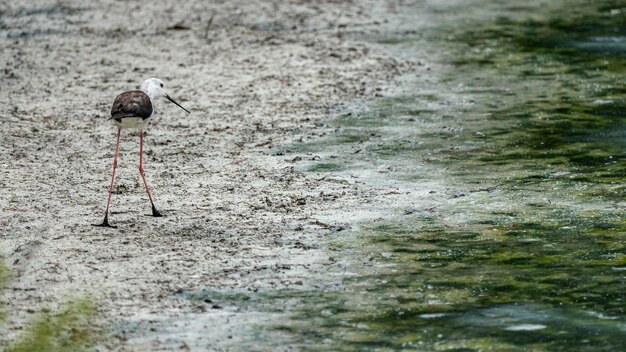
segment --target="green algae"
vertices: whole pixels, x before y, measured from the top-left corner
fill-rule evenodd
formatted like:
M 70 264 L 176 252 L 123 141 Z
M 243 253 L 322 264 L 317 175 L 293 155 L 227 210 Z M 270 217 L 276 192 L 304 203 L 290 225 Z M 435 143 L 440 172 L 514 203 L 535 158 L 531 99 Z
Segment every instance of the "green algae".
M 2 258 L 0 256 L 0 297 L 1 297 L 4 287 L 8 280 L 9 274 L 8 270 L 4 265 Z M 4 308 L 0 308 L 0 322 L 5 318 L 6 314 L 6 312 L 2 309 Z
M 9 347 L 3 350 L 7 352 L 48 351 L 85 351 L 93 349 L 94 345 L 94 337 L 93 330 L 90 324 L 95 312 L 95 307 L 92 301 L 85 299 L 78 299 L 68 304 L 58 312 L 53 314 L 43 314 L 34 320 L 23 335 Z
M 343 166 L 335 163 L 319 163 L 312 166 L 307 170 L 310 172 L 334 172 L 343 170 L 344 168 Z
M 398 315 L 399 305 L 362 318 L 364 325 L 376 320 L 378 328 L 387 329 L 380 341 L 403 341 L 413 331 L 423 329 L 431 333 L 413 337 L 414 346 L 476 349 L 499 347 L 512 350 L 528 349 L 569 350 L 575 349 L 612 350 L 624 348 L 623 334 L 626 328 L 626 280 L 624 273 L 626 224 L 622 209 L 612 202 L 623 201 L 624 157 L 624 125 L 622 121 L 626 107 L 623 90 L 624 37 L 617 38 L 618 43 L 597 41 L 593 47 L 580 44 L 624 33 L 624 16 L 611 16 L 607 8 L 617 8 L 617 2 L 582 3 L 574 13 L 542 14 L 531 20 L 502 18 L 453 36 L 453 40 L 477 49 L 459 52 L 451 62 L 457 70 L 474 70 L 476 75 L 492 74 L 509 83 L 512 93 L 498 96 L 506 101 L 501 104 L 479 104 L 471 109 L 489 118 L 452 133 L 438 131 L 420 135 L 425 140 L 459 135 L 458 142 L 472 147 L 430 148 L 435 155 L 430 162 L 448 167 L 451 176 L 468 184 L 476 182 L 497 184 L 497 192 L 467 195 L 474 200 L 440 205 L 441 221 L 425 223 L 420 217 L 382 224 L 372 224 L 363 232 L 373 249 L 394 254 L 386 261 L 393 264 L 393 271 L 385 273 L 387 285 L 377 287 L 383 295 L 394 295 L 399 302 L 414 302 L 413 313 Z M 483 78 L 477 83 L 465 82 L 469 87 L 462 92 L 479 101 L 493 98 L 493 90 L 482 88 L 493 81 Z M 476 326 L 476 320 L 459 318 L 471 316 L 475 319 L 493 310 L 508 310 L 509 315 L 492 314 L 486 327 Z M 443 216 L 463 209 L 472 210 L 460 224 L 445 221 Z M 538 331 L 506 330 L 506 325 L 516 323 L 544 325 Z M 414 299 L 426 286 L 430 292 L 428 300 L 444 303 L 427 310 L 423 308 L 425 299 Z M 440 316 L 426 324 L 418 318 L 426 312 Z M 504 199 L 517 203 L 505 207 L 514 211 L 501 211 Z M 433 336 L 442 336 L 443 343 Z
M 353 325 L 369 326 L 366 341 L 338 344 L 347 349 L 371 348 L 466 349 L 522 350 L 529 349 L 566 350 L 578 349 L 613 350 L 624 348 L 626 285 L 624 274 L 626 224 L 622 209 L 613 203 L 623 201 L 625 168 L 624 149 L 626 99 L 623 94 L 624 37 L 615 38 L 616 43 L 597 39 L 624 34 L 624 16 L 612 16 L 606 8 L 617 8 L 616 2 L 580 3 L 575 12 L 540 13 L 529 20 L 513 16 L 475 26 L 470 30 L 452 35 L 450 40 L 477 50 L 457 51 L 450 61 L 454 68 L 445 82 L 456 83 L 460 72 L 469 72 L 461 93 L 479 103 L 459 110 L 447 122 L 432 112 L 423 131 L 391 133 L 390 126 L 407 127 L 405 113 L 426 104 L 423 97 L 403 97 L 374 102 L 361 116 L 337 119 L 338 127 L 358 127 L 381 137 L 366 149 L 370 160 L 407 160 L 426 158 L 429 164 L 447 168 L 447 175 L 464 184 L 492 185 L 494 191 L 467 194 L 462 200 L 439 205 L 435 215 L 417 216 L 362 225 L 360 235 L 367 240 L 363 257 L 374 251 L 388 253 L 387 259 L 378 259 L 393 269 L 370 272 L 366 266 L 357 276 L 343 280 L 345 286 L 366 288 L 352 293 L 360 303 L 369 302 L 372 309 L 353 307 Z M 423 176 L 412 177 L 410 173 L 395 172 L 389 176 L 416 182 Z M 335 327 L 345 334 L 360 333 L 336 320 Z M 464 221 L 444 220 L 462 212 Z M 525 330 L 525 324 L 544 326 L 536 330 Z M 506 82 L 507 89 L 488 87 Z M 399 40 L 388 44 L 407 44 Z
M 96 313 L 96 304 L 88 298 L 77 298 L 68 302 L 55 312 L 39 313 L 28 326 L 24 327 L 24 332 L 13 341 L 8 343 L 2 350 L 6 352 L 24 352 L 37 351 L 41 352 L 64 351 L 74 351 L 79 352 L 92 350 L 96 342 L 96 335 L 93 321 Z M 9 269 L 0 262 L 0 294 L 10 278 Z M 7 318 L 12 306 L 8 305 L 9 312 L 0 311 L 0 323 Z
M 566 350 L 580 346 L 581 341 L 607 349 L 624 347 L 622 336 L 626 324 L 623 293 L 626 288 L 626 281 L 620 269 L 626 254 L 626 247 L 618 242 L 621 236 L 615 229 L 623 229 L 624 221 L 616 218 L 612 223 L 597 223 L 593 217 L 588 219 L 562 217 L 563 222 L 556 222 L 550 226 L 540 223 L 521 223 L 462 225 L 456 228 L 425 225 L 418 218 L 368 226 L 363 232 L 371 244 L 369 249 L 393 253 L 384 262 L 393 263 L 393 271 L 384 272 L 384 284 L 370 285 L 361 300 L 377 302 L 385 297 L 394 297 L 390 306 L 378 305 L 376 311 L 369 311 L 358 319 L 361 324 L 377 326 L 378 344 L 399 348 L 393 341 L 402 341 L 415 331 L 427 330 L 409 340 L 428 349 L 443 339 L 448 346 L 465 346 L 467 340 L 480 340 L 488 346 L 507 345 L 511 347 L 530 348 L 536 343 L 549 350 Z M 485 311 L 509 309 L 508 322 L 500 316 L 491 316 L 489 326 L 481 327 L 467 316 L 481 316 Z M 542 324 L 547 327 L 540 332 L 512 333 L 505 328 L 516 324 Z M 351 285 L 361 285 L 365 282 L 374 283 L 364 275 L 355 279 Z M 501 239 L 493 241 L 494 233 L 498 233 Z M 585 323 L 572 324 L 579 318 Z M 532 310 L 524 315 L 518 310 Z M 549 312 L 542 316 L 537 311 Z

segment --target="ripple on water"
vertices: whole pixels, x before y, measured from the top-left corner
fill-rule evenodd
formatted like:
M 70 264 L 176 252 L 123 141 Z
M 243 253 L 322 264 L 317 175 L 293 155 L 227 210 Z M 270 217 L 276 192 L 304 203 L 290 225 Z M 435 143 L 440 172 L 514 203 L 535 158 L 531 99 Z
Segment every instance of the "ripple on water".
M 522 324 L 518 325 L 515 325 L 504 328 L 504 330 L 511 331 L 530 331 L 541 330 L 546 328 L 546 326 L 541 324 Z
M 605 52 L 626 53 L 626 37 L 622 36 L 600 36 L 596 37 L 592 37 L 586 40 L 582 40 L 570 42 L 570 46 L 577 49 L 586 51 Z

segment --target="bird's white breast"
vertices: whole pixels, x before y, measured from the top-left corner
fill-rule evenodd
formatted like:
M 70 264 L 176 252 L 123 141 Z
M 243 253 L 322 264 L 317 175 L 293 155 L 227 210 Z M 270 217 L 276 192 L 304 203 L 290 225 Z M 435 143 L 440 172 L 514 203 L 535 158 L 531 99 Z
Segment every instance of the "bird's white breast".
M 140 117 L 126 117 L 121 119 L 121 123 L 116 120 L 112 120 L 117 127 L 122 129 L 125 128 L 144 129 L 148 123 L 148 119 L 144 119 Z

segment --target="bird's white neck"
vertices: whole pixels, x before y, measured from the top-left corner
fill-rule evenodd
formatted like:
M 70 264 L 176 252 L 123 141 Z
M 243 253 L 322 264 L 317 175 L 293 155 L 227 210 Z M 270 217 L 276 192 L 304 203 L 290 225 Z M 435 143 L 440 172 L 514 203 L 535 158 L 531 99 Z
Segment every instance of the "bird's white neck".
M 159 96 L 160 92 L 160 88 L 153 85 L 142 85 L 141 89 L 150 99 L 152 104 L 154 105 L 155 99 Z

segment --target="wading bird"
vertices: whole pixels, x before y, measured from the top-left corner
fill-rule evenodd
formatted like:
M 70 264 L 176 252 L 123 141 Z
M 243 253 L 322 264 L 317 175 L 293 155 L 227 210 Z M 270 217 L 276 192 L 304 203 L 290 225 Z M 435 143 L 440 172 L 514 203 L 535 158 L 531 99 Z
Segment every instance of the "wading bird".
M 143 141 L 143 130 L 146 126 L 153 112 L 153 105 L 156 98 L 166 98 L 188 113 L 191 113 L 178 103 L 165 92 L 163 82 L 157 78 L 149 78 L 142 83 L 140 90 L 127 91 L 122 93 L 115 98 L 111 112 L 111 116 L 110 120 L 118 127 L 117 140 L 113 165 L 113 170 L 104 219 L 101 224 L 94 224 L 94 226 L 111 227 L 116 227 L 109 224 L 108 218 L 112 189 L 114 183 L 121 132 L 122 129 L 127 128 L 138 129 L 140 133 L 139 171 L 142 178 L 150 201 L 152 206 L 152 216 L 157 217 L 162 216 L 155 206 L 145 177 L 142 163 Z

